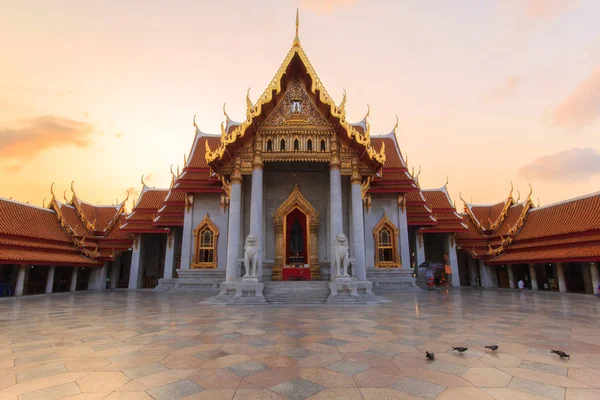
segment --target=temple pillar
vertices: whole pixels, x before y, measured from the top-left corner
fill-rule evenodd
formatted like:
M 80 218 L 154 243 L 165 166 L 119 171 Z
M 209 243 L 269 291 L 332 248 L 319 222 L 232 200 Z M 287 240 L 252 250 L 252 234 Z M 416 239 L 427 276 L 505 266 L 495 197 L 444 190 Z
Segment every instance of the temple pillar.
M 598 269 L 598 263 L 594 262 L 590 262 L 589 265 L 593 290 L 593 294 L 596 295 L 600 292 L 599 288 L 600 282 L 600 277 Z
M 185 205 L 184 222 L 182 235 L 182 245 L 181 256 L 180 269 L 185 270 L 190 270 L 190 265 L 192 252 L 193 238 L 193 213 L 194 195 L 186 193 L 185 201 Z
M 241 227 L 241 190 L 242 180 L 240 168 L 240 161 L 236 158 L 234 170 L 231 176 L 231 183 L 229 207 L 229 213 L 227 245 L 226 281 L 227 282 L 233 282 L 237 280 L 239 276 L 239 264 L 238 264 L 240 245 Z
M 136 289 L 143 287 L 142 277 L 143 279 L 143 267 L 141 258 L 142 256 L 142 235 L 138 233 L 134 234 L 134 244 L 132 254 L 130 269 L 130 274 L 128 288 L 131 289 Z
M 356 261 L 353 267 L 353 274 L 357 279 L 359 281 L 366 281 L 366 263 L 365 246 L 364 227 L 363 208 L 361 182 L 361 178 L 358 171 L 358 167 L 355 160 L 353 163 L 353 170 L 351 182 L 351 193 L 352 225 L 353 253 Z
M 559 292 L 567 292 L 567 290 L 564 272 L 564 268 L 562 263 L 557 261 L 556 266 L 556 270 L 557 278 L 558 282 Z
M 79 267 L 73 267 L 72 272 L 71 280 L 70 285 L 70 292 L 75 292 L 77 289 L 77 284 Z
M 424 240 L 423 233 L 419 232 L 418 228 L 414 229 L 415 237 L 415 262 L 417 269 L 417 280 L 421 285 L 425 285 L 426 281 L 426 268 L 421 268 L 420 265 L 425 262 L 425 255 Z
M 470 284 L 473 288 L 478 286 L 477 281 L 477 277 L 479 276 L 478 269 L 477 260 L 473 259 L 469 257 L 468 262 L 469 274 L 470 280 Z
M 538 284 L 537 281 L 537 276 L 535 266 L 535 264 L 529 264 L 529 272 L 531 283 L 531 290 L 539 290 Z
M 451 286 L 456 287 L 460 287 L 460 279 L 458 267 L 458 261 L 456 249 L 455 238 L 454 234 L 446 234 L 446 252 L 448 256 L 448 261 L 452 271 L 451 282 Z
M 515 283 L 513 267 L 512 265 L 508 265 L 507 267 L 508 271 L 509 287 L 509 288 L 514 289 L 515 289 Z
M 401 194 L 397 197 L 398 203 L 398 214 L 399 218 L 398 222 L 399 236 L 399 243 L 401 259 L 402 268 L 410 268 L 410 252 L 408 232 L 407 218 L 406 207 L 406 202 L 405 195 Z
M 53 292 L 53 288 L 55 272 L 55 268 L 54 266 L 50 266 L 48 270 L 47 280 L 45 290 L 45 294 L 49 294 Z
M 19 265 L 18 270 L 17 278 L 15 286 L 14 296 L 22 296 L 24 292 L 26 273 L 28 265 Z
M 175 266 L 175 256 L 176 252 L 175 249 L 179 233 L 178 229 L 172 229 L 169 233 L 167 237 L 167 244 L 165 254 L 164 266 L 163 279 L 172 279 Z
M 479 259 L 481 286 L 485 288 L 498 288 L 498 283 L 495 268 L 485 264 L 484 259 Z
M 341 178 L 339 150 L 337 138 L 333 138 L 331 142 L 330 182 L 330 247 L 336 244 L 336 236 L 343 232 L 342 196 Z M 332 270 L 331 276 L 334 277 L 335 275 Z
M 263 165 L 261 153 L 262 153 L 262 139 L 256 137 L 254 144 L 254 153 L 251 190 L 250 223 L 250 228 L 249 233 L 257 237 L 259 248 L 257 266 L 257 276 L 260 282 L 262 279 L 262 249 L 264 244 L 262 239 L 263 209 Z M 310 262 L 306 258 L 305 263 Z
M 106 261 L 101 268 L 92 268 L 90 275 L 90 279 L 88 283 L 88 290 L 105 290 L 106 286 L 106 281 L 108 266 L 108 261 Z

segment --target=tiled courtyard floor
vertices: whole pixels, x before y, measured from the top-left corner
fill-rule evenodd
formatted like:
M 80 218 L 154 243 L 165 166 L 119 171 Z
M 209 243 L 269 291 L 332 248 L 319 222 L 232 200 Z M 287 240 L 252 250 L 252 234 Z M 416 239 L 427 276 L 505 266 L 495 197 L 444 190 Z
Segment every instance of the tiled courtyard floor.
M 457 290 L 383 295 L 392 302 L 373 306 L 351 307 L 314 306 L 238 308 L 200 304 L 205 294 L 159 294 L 148 291 L 63 294 L 0 300 L 0 400 L 9 399 L 256 399 L 509 399 L 600 399 L 600 300 L 592 296 L 506 291 Z M 571 353 L 571 360 L 561 360 L 549 351 L 555 347 Z M 470 347 L 463 356 L 451 351 L 452 345 Z M 435 351 L 435 362 L 426 361 L 424 351 Z M 494 354 L 483 346 L 497 343 L 501 348 Z

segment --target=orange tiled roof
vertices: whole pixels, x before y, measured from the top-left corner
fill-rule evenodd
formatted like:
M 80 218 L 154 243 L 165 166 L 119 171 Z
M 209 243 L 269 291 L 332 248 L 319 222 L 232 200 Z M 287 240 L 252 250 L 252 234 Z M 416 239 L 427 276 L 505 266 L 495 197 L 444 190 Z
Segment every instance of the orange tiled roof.
M 433 233 L 439 232 L 450 233 L 464 231 L 468 229 L 467 225 L 463 223 L 463 219 L 456 211 L 445 186 L 439 189 L 422 190 L 422 197 L 426 200 L 428 208 L 432 210 L 433 216 L 436 222 L 436 224 L 432 226 L 421 228 L 419 231 Z
M 583 245 L 557 248 L 553 247 L 547 248 L 540 248 L 524 251 L 509 251 L 488 261 L 490 263 L 498 264 L 523 263 L 563 262 L 575 262 L 600 261 L 600 243 L 591 244 L 587 243 Z
M 153 226 L 153 222 L 158 214 L 158 211 L 162 206 L 170 189 L 158 189 L 150 188 L 144 185 L 142 192 L 138 200 L 131 213 L 126 217 L 125 221 L 120 227 L 121 230 L 135 233 L 165 233 L 169 230 Z
M 97 265 L 96 261 L 83 256 L 71 238 L 63 229 L 59 223 L 56 211 L 0 198 L 0 263 L 18 263 L 56 265 Z

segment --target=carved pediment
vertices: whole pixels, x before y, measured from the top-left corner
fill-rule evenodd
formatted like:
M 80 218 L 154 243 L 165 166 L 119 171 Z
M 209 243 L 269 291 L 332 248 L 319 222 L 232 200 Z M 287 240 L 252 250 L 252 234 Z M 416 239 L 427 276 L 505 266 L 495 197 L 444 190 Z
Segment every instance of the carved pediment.
M 323 116 L 307 93 L 305 86 L 298 78 L 293 79 L 280 102 L 273 111 L 261 125 L 265 127 L 278 127 L 292 125 L 332 126 L 328 120 Z

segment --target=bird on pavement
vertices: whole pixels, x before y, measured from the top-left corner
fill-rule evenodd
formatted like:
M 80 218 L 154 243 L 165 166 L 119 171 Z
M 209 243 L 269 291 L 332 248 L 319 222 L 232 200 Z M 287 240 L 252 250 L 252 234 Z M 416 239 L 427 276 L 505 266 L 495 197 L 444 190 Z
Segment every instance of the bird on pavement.
M 488 345 L 490 346 L 485 346 L 485 348 L 489 349 L 495 352 L 499 347 L 498 345 Z
M 552 353 L 559 355 L 561 359 L 568 358 L 570 359 L 570 355 L 560 350 L 556 350 L 552 349 L 551 352 Z
M 430 353 L 426 351 L 426 358 L 429 360 L 433 361 L 435 358 L 434 353 Z
M 461 354 L 469 349 L 466 347 L 453 347 L 452 349 L 453 351 L 457 351 Z

